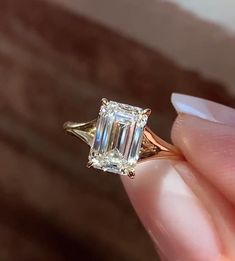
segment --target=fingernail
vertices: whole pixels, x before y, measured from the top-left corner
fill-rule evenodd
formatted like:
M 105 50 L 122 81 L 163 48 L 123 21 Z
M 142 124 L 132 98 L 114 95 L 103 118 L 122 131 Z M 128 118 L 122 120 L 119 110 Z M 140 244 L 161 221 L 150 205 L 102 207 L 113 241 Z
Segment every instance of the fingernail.
M 136 172 L 136 178 L 133 180 L 123 179 L 124 184 L 131 201 L 150 236 L 158 247 L 160 253 L 168 260 L 205 260 L 210 261 L 218 260 L 220 253 L 217 241 L 217 237 L 213 229 L 210 217 L 198 198 L 194 194 L 181 177 L 176 169 L 166 160 L 142 163 L 138 165 Z
M 209 121 L 221 123 L 234 126 L 235 124 L 235 111 L 234 109 L 224 105 L 216 103 L 215 102 L 187 95 L 180 94 L 176 93 L 173 93 L 171 97 L 171 101 L 177 113 L 183 113 L 198 117 Z

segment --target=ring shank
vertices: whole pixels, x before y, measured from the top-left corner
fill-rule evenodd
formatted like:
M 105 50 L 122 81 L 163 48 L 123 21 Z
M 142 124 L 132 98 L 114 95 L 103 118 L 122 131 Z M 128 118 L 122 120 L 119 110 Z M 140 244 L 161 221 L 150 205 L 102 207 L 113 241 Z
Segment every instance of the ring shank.
M 176 147 L 169 143 L 168 143 L 159 137 L 154 133 L 147 127 L 145 127 L 144 132 L 143 140 L 141 148 L 139 161 L 142 161 L 148 159 L 174 159 L 181 160 L 184 158 L 182 154 Z

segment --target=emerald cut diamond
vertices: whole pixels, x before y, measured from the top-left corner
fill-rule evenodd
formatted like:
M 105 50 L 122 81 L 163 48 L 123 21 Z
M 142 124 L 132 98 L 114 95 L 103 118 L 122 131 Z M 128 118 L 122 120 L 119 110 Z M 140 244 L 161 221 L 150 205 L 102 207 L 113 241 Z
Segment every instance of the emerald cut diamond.
M 150 110 L 119 103 L 112 101 L 105 101 L 101 106 L 97 122 L 95 135 L 89 156 L 89 164 L 95 168 L 123 175 L 130 175 L 130 173 L 134 173 L 134 169 L 138 161 L 142 142 L 143 134 Z

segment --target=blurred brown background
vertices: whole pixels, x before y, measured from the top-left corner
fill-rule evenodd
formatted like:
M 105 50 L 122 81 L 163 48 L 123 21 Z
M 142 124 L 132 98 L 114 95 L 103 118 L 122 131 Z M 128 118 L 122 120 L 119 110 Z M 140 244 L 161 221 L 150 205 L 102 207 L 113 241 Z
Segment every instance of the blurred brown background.
M 182 53 L 176 58 L 127 35 L 76 11 L 75 7 L 65 8 L 66 1 L 18 0 L 0 0 L 0 162 L 1 166 L 0 183 L 0 260 L 6 261 L 37 260 L 117 260 L 150 261 L 158 259 L 151 242 L 134 213 L 118 177 L 85 168 L 89 149 L 86 145 L 63 133 L 62 125 L 66 120 L 87 121 L 96 117 L 102 97 L 145 107 L 150 107 L 153 111 L 150 124 L 162 137 L 169 139 L 171 124 L 176 116 L 170 104 L 170 96 L 172 92 L 181 92 L 211 99 L 231 106 L 235 105 L 233 86 L 226 86 L 226 79 L 232 80 L 224 74 L 219 75 L 218 79 L 213 77 L 220 68 L 211 57 L 203 57 L 206 48 L 210 48 L 210 41 L 217 39 L 216 45 L 212 45 L 219 58 L 228 55 L 233 60 L 234 41 L 231 35 L 223 37 L 224 29 L 217 29 L 216 25 L 199 20 L 185 12 L 185 18 L 193 25 L 205 28 L 203 33 L 208 36 L 195 52 L 194 57 L 203 56 L 196 67 L 191 57 L 192 53 L 190 39 L 183 38 L 184 45 L 188 41 L 188 52 Z M 171 5 L 163 7 L 176 13 L 176 19 L 179 15 Z M 187 60 L 188 64 L 184 66 L 178 62 L 182 54 L 182 60 Z M 221 63 L 221 70 L 226 71 L 226 64 Z M 166 36 L 156 32 L 158 39 Z M 204 67 L 198 65 L 205 60 Z M 185 38 L 188 30 L 183 30 Z M 232 62 L 228 61 L 228 65 L 232 68 Z M 175 32 L 175 37 L 182 37 Z M 209 74 L 203 74 L 208 69 Z M 226 47 L 227 42 L 231 49 Z

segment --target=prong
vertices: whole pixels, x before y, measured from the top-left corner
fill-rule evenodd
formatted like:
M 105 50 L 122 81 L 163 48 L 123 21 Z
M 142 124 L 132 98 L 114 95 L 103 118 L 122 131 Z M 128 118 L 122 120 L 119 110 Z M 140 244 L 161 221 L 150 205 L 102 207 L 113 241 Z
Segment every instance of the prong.
M 89 161 L 86 166 L 88 167 L 86 168 L 91 168 L 92 166 L 92 162 Z
M 129 171 L 128 176 L 129 178 L 134 179 L 135 175 L 135 172 L 133 171 Z
M 107 98 L 102 98 L 101 102 L 103 106 L 104 105 L 107 105 L 109 101 L 108 100 Z
M 148 108 L 144 110 L 144 114 L 148 116 L 150 116 L 151 112 L 151 109 Z

